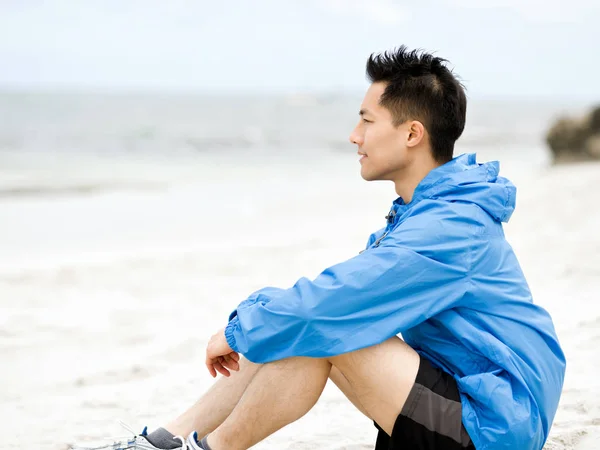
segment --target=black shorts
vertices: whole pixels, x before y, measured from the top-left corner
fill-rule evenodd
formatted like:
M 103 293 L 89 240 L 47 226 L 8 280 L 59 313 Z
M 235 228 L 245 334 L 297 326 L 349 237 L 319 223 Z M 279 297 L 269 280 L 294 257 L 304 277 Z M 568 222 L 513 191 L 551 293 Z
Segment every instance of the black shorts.
M 403 449 L 426 450 L 440 449 L 449 450 L 475 450 L 474 446 L 462 423 L 462 405 L 457 385 L 453 377 L 441 370 L 436 368 L 425 358 L 420 356 L 420 364 L 415 383 L 400 414 L 395 421 L 391 437 L 375 423 L 379 431 L 377 438 L 375 450 L 398 450 Z

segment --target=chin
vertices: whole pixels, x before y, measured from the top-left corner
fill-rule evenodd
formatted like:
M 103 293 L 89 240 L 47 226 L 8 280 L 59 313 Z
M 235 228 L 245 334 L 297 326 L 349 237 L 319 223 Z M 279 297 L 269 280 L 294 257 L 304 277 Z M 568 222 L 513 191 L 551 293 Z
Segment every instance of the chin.
M 380 174 L 369 172 L 365 170 L 361 170 L 361 177 L 366 181 L 378 181 L 383 179 Z

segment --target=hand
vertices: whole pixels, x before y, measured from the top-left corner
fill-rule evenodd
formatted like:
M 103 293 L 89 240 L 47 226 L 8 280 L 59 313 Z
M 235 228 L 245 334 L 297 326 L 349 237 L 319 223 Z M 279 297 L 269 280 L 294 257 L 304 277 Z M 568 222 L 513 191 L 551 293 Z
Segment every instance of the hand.
M 218 372 L 227 377 L 231 376 L 229 370 L 238 371 L 239 369 L 239 354 L 231 349 L 225 337 L 224 330 L 224 327 L 211 337 L 211 338 L 207 346 L 206 355 L 206 365 L 212 377 L 215 378 Z

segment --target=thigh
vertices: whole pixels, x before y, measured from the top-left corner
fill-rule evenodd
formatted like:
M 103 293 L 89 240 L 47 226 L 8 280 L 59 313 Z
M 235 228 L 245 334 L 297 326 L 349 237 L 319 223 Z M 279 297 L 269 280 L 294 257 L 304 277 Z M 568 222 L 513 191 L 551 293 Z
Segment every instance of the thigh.
M 440 369 L 435 367 L 425 357 L 420 357 L 419 370 L 413 387 L 410 392 L 403 408 L 396 420 L 391 434 L 386 432 L 375 422 L 375 426 L 379 429 L 376 450 L 398 450 L 407 448 L 421 450 L 445 449 L 450 450 L 474 450 L 474 447 L 462 423 L 462 408 L 460 396 L 457 385 L 453 377 Z
M 363 405 L 361 404 L 345 376 L 334 366 L 332 366 L 329 378 L 334 382 L 334 383 L 350 401 L 353 405 L 367 417 L 372 420 Z
M 419 356 L 414 350 L 398 337 L 393 337 L 380 344 L 330 358 L 330 362 L 340 371 L 348 382 L 355 396 L 364 409 L 366 415 L 376 422 L 387 433 L 391 435 L 395 422 L 403 407 L 414 384 L 419 366 Z

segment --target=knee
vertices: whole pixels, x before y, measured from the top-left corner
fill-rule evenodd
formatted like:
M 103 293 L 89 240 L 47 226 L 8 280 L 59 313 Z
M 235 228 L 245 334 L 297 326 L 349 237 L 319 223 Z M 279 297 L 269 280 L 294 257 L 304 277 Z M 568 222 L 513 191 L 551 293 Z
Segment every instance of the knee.
M 417 355 L 416 351 L 397 336 L 393 337 L 373 346 L 366 347 L 350 352 L 334 356 L 327 358 L 330 363 L 337 367 L 345 366 L 360 363 L 366 363 L 388 357 L 392 354 L 399 356 L 414 357 Z

